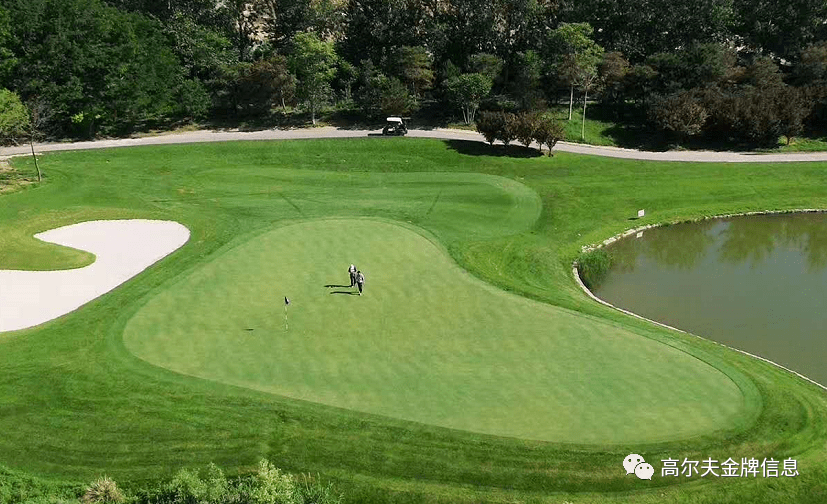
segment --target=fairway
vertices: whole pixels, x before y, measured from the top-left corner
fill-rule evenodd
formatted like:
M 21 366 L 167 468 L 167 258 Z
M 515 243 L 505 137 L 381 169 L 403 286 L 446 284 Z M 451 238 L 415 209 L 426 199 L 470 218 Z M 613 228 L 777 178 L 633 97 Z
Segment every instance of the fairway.
M 147 361 L 181 373 L 349 409 L 488 434 L 571 443 L 632 443 L 687 437 L 727 427 L 740 412 L 744 402 L 738 387 L 720 371 L 682 352 L 586 316 L 506 293 L 463 273 L 439 247 L 415 231 L 377 220 L 335 219 L 285 225 L 232 248 L 149 301 L 128 323 L 124 337 L 128 349 Z M 363 297 L 349 287 L 346 267 L 353 261 L 368 277 Z M 284 318 L 284 295 L 291 299 L 287 327 Z

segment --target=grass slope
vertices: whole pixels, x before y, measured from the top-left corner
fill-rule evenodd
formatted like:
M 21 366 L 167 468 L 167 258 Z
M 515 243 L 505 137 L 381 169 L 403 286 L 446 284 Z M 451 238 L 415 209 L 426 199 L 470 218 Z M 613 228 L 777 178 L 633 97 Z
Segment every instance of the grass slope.
M 671 333 L 592 303 L 578 290 L 570 275 L 570 262 L 581 247 L 632 226 L 628 219 L 638 207 L 647 209 L 646 223 L 770 208 L 827 207 L 827 171 L 824 163 L 737 165 L 652 163 L 558 154 L 553 158 L 507 157 L 477 142 L 400 139 L 360 139 L 191 145 L 50 154 L 42 158 L 49 182 L 32 190 L 1 196 L 0 225 L 4 267 L 47 269 L 82 265 L 90 258 L 71 250 L 40 246 L 31 233 L 83 220 L 132 217 L 174 219 L 193 230 L 189 244 L 135 279 L 77 311 L 41 327 L 0 336 L 0 463 L 50 477 L 91 479 L 103 471 L 123 482 L 163 476 L 179 466 L 203 466 L 212 460 L 224 468 L 243 470 L 265 456 L 287 470 L 316 472 L 336 480 L 352 502 L 528 501 L 623 502 L 821 502 L 825 499 L 827 404 L 824 392 L 769 365 L 690 336 Z M 654 443 L 573 445 L 485 435 L 335 408 L 216 381 L 194 378 L 142 361 L 126 348 L 123 335 L 135 314 L 152 313 L 152 300 L 176 290 L 248 243 L 272 238 L 281 225 L 322 217 L 379 218 L 421 228 L 465 270 L 500 289 L 544 302 L 543 313 L 565 313 L 554 306 L 579 313 L 581 338 L 604 326 L 663 344 L 665 356 L 680 351 L 721 371 L 737 386 L 749 415 L 727 428 L 685 440 Z M 697 484 L 685 478 L 645 480 L 624 477 L 619 462 L 631 451 L 643 454 L 659 470 L 661 458 L 798 458 L 801 476 L 775 480 L 713 479 Z M 651 385 L 689 398 L 691 386 L 674 374 Z M 367 302 L 383 275 L 369 269 Z M 21 170 L 29 170 L 28 160 L 18 159 Z M 250 264 L 273 259 L 251 257 Z M 226 364 L 215 373 L 230 372 Z

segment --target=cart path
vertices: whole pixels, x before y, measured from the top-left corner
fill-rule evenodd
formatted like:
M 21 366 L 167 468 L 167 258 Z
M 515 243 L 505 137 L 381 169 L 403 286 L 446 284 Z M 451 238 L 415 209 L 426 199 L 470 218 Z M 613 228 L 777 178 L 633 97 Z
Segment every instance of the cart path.
M 36 152 L 45 152 L 133 146 L 250 140 L 266 140 L 328 138 L 344 138 L 374 136 L 381 136 L 381 130 L 350 129 L 331 127 L 287 129 L 269 129 L 249 132 L 234 130 L 215 131 L 207 130 L 165 134 L 138 138 L 114 139 L 64 143 L 53 143 L 35 144 Z M 555 147 L 555 151 L 619 158 L 660 161 L 705 162 L 802 162 L 827 161 L 827 152 L 809 152 L 768 154 L 745 152 L 685 151 L 652 152 L 613 147 L 601 147 L 560 141 Z M 481 141 L 485 141 L 477 132 L 453 129 L 438 128 L 434 129 L 410 129 L 408 136 L 415 137 Z M 30 153 L 30 147 L 26 145 L 0 148 L 0 158 Z

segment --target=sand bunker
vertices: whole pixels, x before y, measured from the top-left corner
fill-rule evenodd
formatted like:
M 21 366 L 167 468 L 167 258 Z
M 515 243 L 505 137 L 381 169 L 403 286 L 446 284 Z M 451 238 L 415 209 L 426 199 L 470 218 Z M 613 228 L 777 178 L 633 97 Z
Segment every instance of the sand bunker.
M 188 241 L 190 234 L 187 228 L 175 222 L 148 220 L 112 220 L 85 222 L 47 231 L 34 236 L 40 240 L 90 252 L 96 256 L 95 262 L 84 268 L 55 271 L 26 271 L 0 270 L 0 332 L 29 328 L 61 316 L 112 290 L 179 248 Z

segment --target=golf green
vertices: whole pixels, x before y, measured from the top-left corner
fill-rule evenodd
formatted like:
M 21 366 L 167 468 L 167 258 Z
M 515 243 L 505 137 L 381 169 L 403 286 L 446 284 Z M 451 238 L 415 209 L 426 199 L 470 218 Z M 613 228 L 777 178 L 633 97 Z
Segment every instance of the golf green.
M 309 219 L 277 227 L 236 242 L 153 297 L 129 320 L 124 333 L 125 346 L 135 355 L 155 365 L 192 376 L 342 408 L 469 431 L 531 439 L 580 443 L 630 443 L 686 438 L 729 427 L 743 411 L 744 400 L 738 386 L 719 370 L 681 351 L 590 316 L 513 295 L 481 281 L 460 269 L 437 242 L 419 229 L 375 218 Z M 349 286 L 347 267 L 354 262 L 366 276 L 364 296 Z

